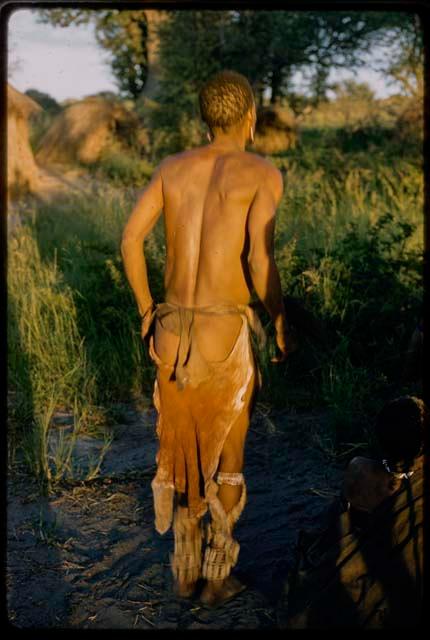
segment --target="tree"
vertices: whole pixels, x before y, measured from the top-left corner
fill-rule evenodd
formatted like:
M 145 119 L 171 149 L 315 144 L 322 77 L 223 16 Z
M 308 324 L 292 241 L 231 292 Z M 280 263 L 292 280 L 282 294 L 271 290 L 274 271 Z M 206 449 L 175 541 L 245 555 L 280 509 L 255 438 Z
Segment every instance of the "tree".
M 225 10 L 221 11 L 170 11 L 158 31 L 160 70 L 159 90 L 156 96 L 160 108 L 152 114 L 153 127 L 163 131 L 161 151 L 176 150 L 199 141 L 202 133 L 198 111 L 198 92 L 205 80 L 215 72 L 223 68 L 232 68 L 244 74 L 252 84 L 258 105 L 269 99 L 271 103 L 281 102 L 287 99 L 291 89 L 291 78 L 297 70 L 307 71 L 314 104 L 325 98 L 330 70 L 334 67 L 357 67 L 367 63 L 366 56 L 383 33 L 394 25 L 401 29 L 405 21 L 401 14 L 395 14 L 393 21 L 389 12 L 314 12 Z
M 404 93 L 408 96 L 422 98 L 424 91 L 424 47 L 422 26 L 418 14 L 401 14 L 397 21 L 393 20 L 394 24 L 384 35 L 384 43 L 390 55 L 386 70 L 395 82 L 399 83 Z
M 248 74 L 265 90 L 270 91 L 270 102 L 278 102 L 288 91 L 292 75 L 299 70 L 307 70 L 310 77 L 310 86 L 314 91 L 317 100 L 326 96 L 328 72 L 334 67 L 356 67 L 365 64 L 365 55 L 371 48 L 381 30 L 390 24 L 390 14 L 378 12 L 302 12 L 280 11 L 243 11 L 233 23 L 230 38 L 235 68 L 248 69 Z
M 56 9 L 37 10 L 40 22 L 62 27 L 73 25 L 94 24 L 97 42 L 110 53 L 110 62 L 112 71 L 121 94 L 125 97 L 136 99 L 141 93 L 144 87 L 147 76 L 147 50 L 146 46 L 147 30 L 147 22 L 145 12 L 141 10 L 132 11 L 122 10 Z
M 291 76 L 298 68 L 313 67 L 319 93 L 324 92 L 322 80 L 332 66 L 357 65 L 361 63 L 363 52 L 368 51 L 374 36 L 387 22 L 388 13 L 372 12 L 312 12 L 232 10 L 222 11 L 177 11 L 161 12 L 137 10 L 39 9 L 40 21 L 63 27 L 93 22 L 98 43 L 111 54 L 111 67 L 120 89 L 125 95 L 135 98 L 143 91 L 148 72 L 148 14 L 164 14 L 168 19 L 155 26 L 160 43 L 161 57 L 165 66 L 180 69 L 179 79 L 190 78 L 192 73 L 199 79 L 216 69 L 227 66 L 235 68 L 249 77 L 261 103 L 265 91 L 269 90 L 271 102 L 275 102 L 285 95 Z
M 333 88 L 328 86 L 328 79 L 330 72 L 328 68 L 324 66 L 318 66 L 314 72 L 311 76 L 311 79 L 309 87 L 311 93 L 312 99 L 312 104 L 316 105 L 327 100 L 327 92 L 328 88 Z
M 53 97 L 48 94 L 35 89 L 31 89 L 26 90 L 25 94 L 31 98 L 36 102 L 47 112 L 54 115 L 61 111 L 61 107 L 57 101 Z
M 185 81 L 193 77 L 197 83 L 218 67 L 231 67 L 247 76 L 253 85 L 259 103 L 267 93 L 272 103 L 281 100 L 289 90 L 291 77 L 298 70 L 306 69 L 311 71 L 311 80 L 318 98 L 325 96 L 329 71 L 334 67 L 355 67 L 365 64 L 365 57 L 381 31 L 390 27 L 392 23 L 389 13 L 377 12 L 320 12 L 260 11 L 245 10 L 241 11 L 172 11 L 159 33 L 160 51 L 165 79 Z
M 186 140 L 199 139 L 198 116 L 198 92 L 204 81 L 215 72 L 223 68 L 232 68 L 246 75 L 252 84 L 258 105 L 268 99 L 273 103 L 286 101 L 291 90 L 291 78 L 298 70 L 306 72 L 314 105 L 326 97 L 329 72 L 334 67 L 357 67 L 368 63 L 366 57 L 375 43 L 382 44 L 388 42 L 397 46 L 390 60 L 389 73 L 410 90 L 421 83 L 419 74 L 422 69 L 422 46 L 413 14 L 382 12 L 334 11 L 330 12 L 292 11 L 215 10 L 131 11 L 123 10 L 48 9 L 39 11 L 42 20 L 55 25 L 94 23 L 97 40 L 111 55 L 111 66 L 122 93 L 135 99 L 148 88 L 151 97 L 156 98 L 160 109 L 151 109 L 154 126 L 159 127 L 174 147 L 182 147 Z M 154 55 L 158 49 L 158 77 L 148 71 L 148 50 Z M 163 16 L 163 20 L 148 20 L 150 14 Z
M 369 102 L 373 101 L 375 96 L 374 92 L 366 82 L 361 83 L 351 79 L 348 79 L 336 84 L 331 87 L 337 98 L 344 99 L 361 100 Z
M 198 93 L 205 80 L 215 72 L 231 65 L 227 53 L 227 31 L 230 11 L 176 11 L 167 13 L 165 20 L 158 25 L 157 32 L 159 47 L 160 78 L 155 96 L 160 108 L 154 110 L 150 115 L 152 127 L 156 130 L 154 145 L 155 154 L 161 154 L 178 150 L 185 146 L 199 143 L 203 132 L 200 126 L 199 119 Z

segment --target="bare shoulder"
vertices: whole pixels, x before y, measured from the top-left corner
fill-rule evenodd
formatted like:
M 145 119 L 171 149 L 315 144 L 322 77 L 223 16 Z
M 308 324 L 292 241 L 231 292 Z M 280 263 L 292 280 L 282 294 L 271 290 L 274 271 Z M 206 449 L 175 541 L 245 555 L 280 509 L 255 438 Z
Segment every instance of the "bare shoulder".
M 281 171 L 275 166 L 271 160 L 257 154 L 250 152 L 244 152 L 244 154 L 255 171 L 255 176 L 258 180 L 259 183 L 272 189 L 279 198 L 282 193 L 283 189 L 283 179 Z
M 161 172 L 166 173 L 170 171 L 174 171 L 178 168 L 184 166 L 184 164 L 188 164 L 193 161 L 197 160 L 199 153 L 198 154 L 199 149 L 190 149 L 187 150 L 168 155 L 159 163 L 158 167 Z
M 158 172 L 162 175 L 168 174 L 174 168 L 178 161 L 177 155 L 178 156 L 181 154 L 173 154 L 167 156 L 160 161 L 155 171 Z

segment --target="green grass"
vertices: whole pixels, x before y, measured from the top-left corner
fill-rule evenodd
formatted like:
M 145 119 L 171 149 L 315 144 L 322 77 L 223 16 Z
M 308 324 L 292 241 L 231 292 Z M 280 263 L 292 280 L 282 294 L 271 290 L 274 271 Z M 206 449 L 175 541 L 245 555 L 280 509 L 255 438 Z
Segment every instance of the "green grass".
M 369 425 L 385 398 L 406 388 L 401 376 L 402 355 L 421 312 L 422 289 L 421 278 L 423 239 L 423 177 L 420 157 L 413 145 L 401 153 L 388 135 L 371 133 L 371 143 L 347 145 L 338 130 L 304 130 L 301 147 L 272 159 L 284 171 L 285 193 L 278 212 L 275 249 L 284 293 L 300 298 L 322 325 L 328 337 L 324 344 L 316 338 L 300 335 L 300 349 L 284 364 L 273 366 L 269 361 L 270 353 L 260 354 L 265 385 L 259 400 L 270 407 L 328 411 L 330 416 L 327 438 L 337 448 L 368 438 Z M 23 225 L 9 242 L 8 268 L 9 308 L 8 312 L 9 372 L 14 447 L 26 449 L 29 466 L 36 474 L 62 478 L 69 461 L 67 447 L 58 453 L 59 462 L 47 468 L 46 434 L 53 405 L 70 408 L 83 417 L 80 428 L 91 429 L 91 415 L 108 412 L 116 403 L 152 393 L 154 368 L 140 339 L 138 317 L 133 297 L 125 278 L 119 248 L 122 230 L 136 199 L 135 186 L 142 188 L 151 175 L 149 164 L 132 165 L 128 159 L 104 159 L 106 187 L 100 195 L 82 196 L 57 204 L 35 204 L 24 216 Z M 145 244 L 152 293 L 157 301 L 163 299 L 164 238 L 161 219 Z M 263 317 L 270 335 L 272 330 L 267 317 Z
M 146 182 L 151 176 L 153 171 L 153 167 L 150 162 L 140 157 L 137 153 L 132 150 L 127 152 L 119 149 L 111 149 L 105 151 L 97 162 L 91 167 L 91 171 L 97 176 L 119 186 L 134 186 L 138 187 Z
M 285 194 L 277 217 L 276 254 L 284 292 L 299 297 L 323 324 L 329 336 L 328 349 L 311 342 L 299 353 L 292 355 L 290 363 L 270 377 L 270 396 L 294 405 L 306 389 L 311 399 L 304 398 L 309 406 L 320 404 L 330 410 L 333 442 L 339 445 L 349 439 L 368 437 L 368 429 L 384 398 L 408 388 L 402 377 L 403 359 L 409 339 L 422 311 L 423 179 L 420 157 L 412 145 L 409 155 L 396 156 L 388 144 L 370 154 L 364 151 L 343 152 L 336 146 L 333 132 L 326 132 L 316 147 L 315 132 L 311 130 L 308 145 L 272 159 L 285 173 Z

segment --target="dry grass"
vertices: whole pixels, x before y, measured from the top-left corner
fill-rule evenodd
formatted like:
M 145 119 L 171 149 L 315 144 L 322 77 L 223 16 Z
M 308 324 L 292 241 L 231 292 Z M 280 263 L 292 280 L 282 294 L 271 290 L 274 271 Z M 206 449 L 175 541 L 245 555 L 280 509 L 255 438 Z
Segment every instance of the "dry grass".
M 330 425 L 326 428 L 328 445 L 337 453 L 339 443 L 364 442 L 364 430 L 384 392 L 399 384 L 402 358 L 420 313 L 421 283 L 423 177 L 418 146 L 402 144 L 375 127 L 360 137 L 327 125 L 320 129 L 303 126 L 301 145 L 271 159 L 285 173 L 285 194 L 277 215 L 275 251 L 284 293 L 301 299 L 326 330 L 330 349 L 304 335 L 300 348 L 284 366 L 271 367 L 269 353 L 262 354 L 262 367 L 265 383 L 259 402 L 275 408 L 324 408 L 330 413 Z M 33 469 L 48 473 L 44 461 L 49 454 L 44 443 L 51 399 L 69 409 L 77 396 L 80 400 L 79 414 L 87 407 L 109 407 L 118 402 L 151 395 L 154 370 L 140 339 L 136 307 L 124 275 L 119 250 L 121 232 L 134 203 L 134 188 L 126 189 L 125 183 L 145 185 L 152 168 L 136 171 L 130 159 L 105 158 L 105 175 L 117 183 L 113 193 L 106 182 L 101 191 L 21 211 L 23 223 L 9 243 L 9 376 L 16 422 L 27 427 L 16 431 L 16 444 L 32 452 Z M 157 301 L 162 299 L 165 255 L 162 223 L 148 237 L 145 248 L 152 291 Z M 67 467 L 68 447 L 59 447 L 58 478 Z M 260 403 L 264 429 L 272 433 L 275 427 Z M 34 440 L 23 437 L 34 429 Z M 268 118 L 267 125 L 274 135 L 275 128 Z
M 8 84 L 7 89 L 7 172 L 8 200 L 12 199 L 19 195 L 29 191 L 35 191 L 38 185 L 39 170 L 34 158 L 30 144 L 29 119 L 32 115 L 41 111 L 41 107 L 29 97 L 21 93 Z
M 419 139 L 423 140 L 424 128 L 424 119 L 423 98 L 418 96 L 409 99 L 400 113 L 396 123 L 399 137 L 402 139 L 407 141 L 411 137 L 418 136 Z
M 140 125 L 136 115 L 119 103 L 101 98 L 92 97 L 72 104 L 63 110 L 54 120 L 45 134 L 39 142 L 36 157 L 41 164 L 81 164 L 88 165 L 97 162 L 105 150 L 111 146 L 120 145 L 125 147 L 134 145 L 143 146 L 147 143 L 146 133 Z
M 268 154 L 278 153 L 295 147 L 298 139 L 298 126 L 294 114 L 286 107 L 282 107 L 277 105 L 262 108 L 258 110 L 256 131 L 254 147 L 257 153 Z

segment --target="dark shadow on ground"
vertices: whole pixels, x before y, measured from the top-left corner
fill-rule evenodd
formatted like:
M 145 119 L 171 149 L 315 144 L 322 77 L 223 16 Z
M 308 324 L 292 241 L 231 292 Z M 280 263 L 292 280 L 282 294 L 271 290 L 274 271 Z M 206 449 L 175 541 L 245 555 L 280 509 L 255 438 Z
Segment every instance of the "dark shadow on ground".
M 345 505 L 332 510 L 326 529 L 312 539 L 302 551 L 294 569 L 287 580 L 278 611 L 278 619 L 282 628 L 291 629 L 305 628 L 318 629 L 350 628 L 363 629 L 411 629 L 418 628 L 421 619 L 423 603 L 422 580 L 423 558 L 422 552 L 423 534 L 423 479 L 422 461 L 417 465 L 412 479 L 405 479 L 401 489 L 385 501 L 371 514 L 345 510 Z
M 246 446 L 245 476 L 248 487 L 248 502 L 236 529 L 236 536 L 241 545 L 237 572 L 248 584 L 247 590 L 225 605 L 214 610 L 203 607 L 197 599 L 190 601 L 178 600 L 173 596 L 169 554 L 174 549 L 171 529 L 162 537 L 155 532 L 152 496 L 150 484 L 155 472 L 155 413 L 153 409 L 135 414 L 135 428 L 129 410 L 131 419 L 111 446 L 111 456 L 101 468 L 101 478 L 87 485 L 80 484 L 66 488 L 50 499 L 49 504 L 58 521 L 57 536 L 62 542 L 60 550 L 62 566 L 54 573 L 41 560 L 37 574 L 27 565 L 19 572 L 15 565 L 13 578 L 18 586 L 25 583 L 28 590 L 48 589 L 50 580 L 57 593 L 67 593 L 67 601 L 59 602 L 55 612 L 62 625 L 54 620 L 47 626 L 90 628 L 126 628 L 229 629 L 276 628 L 275 606 L 281 585 L 280 567 L 290 568 L 299 529 L 313 527 L 328 505 L 327 494 L 333 495 L 337 491 L 341 470 L 332 465 L 303 439 L 300 447 L 290 434 L 299 428 L 303 416 L 284 414 L 270 424 L 257 412 L 251 424 Z M 17 611 L 17 624 L 30 620 L 36 628 L 43 621 L 40 607 L 27 598 L 25 611 Z M 126 450 L 131 451 L 140 450 L 140 456 L 124 462 L 123 468 L 118 462 Z M 33 561 L 47 553 L 40 547 L 34 547 Z M 14 540 L 14 551 L 18 554 L 24 539 Z M 14 512 L 23 496 L 14 499 L 9 508 Z M 61 588 L 57 583 L 61 575 L 64 583 Z M 37 509 L 37 499 L 32 508 Z

